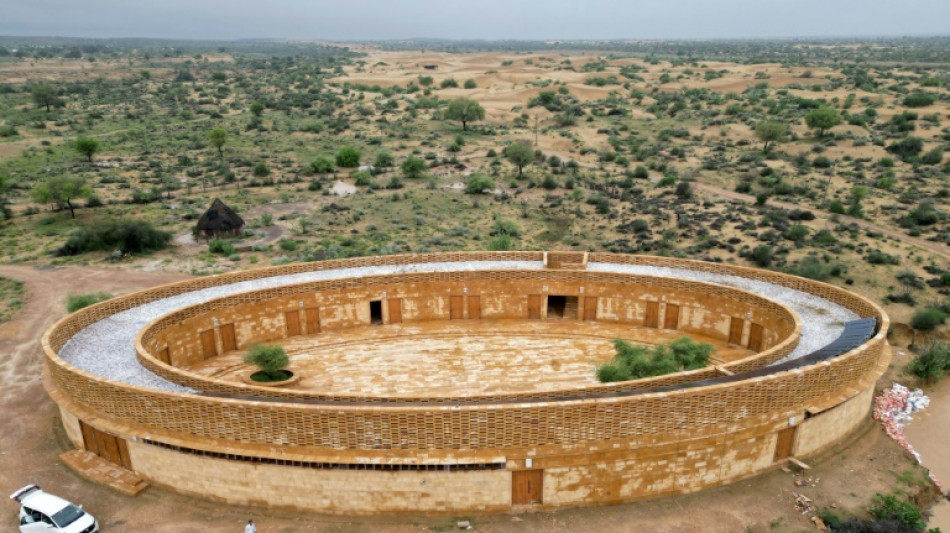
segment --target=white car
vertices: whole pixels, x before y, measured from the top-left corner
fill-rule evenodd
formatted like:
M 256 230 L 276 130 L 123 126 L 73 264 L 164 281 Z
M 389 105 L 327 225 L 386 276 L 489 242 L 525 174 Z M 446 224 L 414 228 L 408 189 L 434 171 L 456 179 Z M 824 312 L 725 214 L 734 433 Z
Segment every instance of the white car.
M 21 504 L 19 516 L 19 530 L 23 533 L 91 533 L 99 531 L 98 524 L 92 515 L 84 511 L 81 506 L 77 506 L 63 499 L 45 492 L 36 485 L 29 485 L 13 493 L 10 497 Z

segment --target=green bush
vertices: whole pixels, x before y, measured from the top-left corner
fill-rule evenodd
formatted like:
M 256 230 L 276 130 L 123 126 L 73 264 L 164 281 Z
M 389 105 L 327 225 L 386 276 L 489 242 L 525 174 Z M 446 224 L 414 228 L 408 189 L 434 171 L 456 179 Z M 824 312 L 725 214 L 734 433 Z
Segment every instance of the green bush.
M 256 365 L 268 380 L 266 381 L 277 381 L 286 379 L 289 377 L 284 369 L 289 363 L 289 359 L 285 352 L 284 348 L 278 345 L 254 344 L 247 351 L 243 357 L 244 362 Z
M 950 344 L 938 341 L 934 341 L 922 352 L 915 357 L 908 365 L 907 370 L 912 374 L 923 380 L 930 382 L 934 381 L 940 378 L 948 371 L 950 371 Z
M 712 345 L 695 341 L 687 337 L 681 337 L 665 345 L 659 345 L 651 350 L 643 346 L 633 345 L 619 338 L 614 340 L 614 345 L 617 352 L 612 361 L 597 368 L 597 378 L 602 382 L 615 382 L 664 375 L 685 370 L 693 370 L 707 366 L 714 349 Z
M 894 495 L 885 496 L 881 494 L 877 494 L 874 499 L 874 505 L 870 511 L 872 517 L 881 520 L 895 520 L 906 526 L 922 532 L 926 526 L 922 511 L 909 502 L 899 499 Z
M 264 161 L 262 161 L 255 164 L 253 168 L 253 175 L 256 177 L 265 177 L 270 174 L 270 170 Z
M 795 242 L 801 242 L 807 237 L 809 233 L 809 228 L 801 224 L 796 224 L 789 227 L 785 232 L 784 237 L 788 240 Z
M 394 158 L 391 152 L 383 150 L 376 153 L 373 163 L 373 166 L 379 168 L 388 168 L 394 166 Z
M 885 150 L 896 155 L 905 161 L 913 160 L 923 149 L 923 140 L 915 137 L 907 137 L 887 146 Z
M 334 171 L 334 162 L 324 157 L 318 157 L 309 164 L 307 169 L 310 173 L 315 174 L 319 173 L 324 174 Z
M 412 179 L 421 177 L 427 168 L 425 160 L 411 156 L 410 156 L 400 164 L 400 169 L 405 177 Z
M 360 171 L 353 174 L 352 177 L 354 179 L 355 185 L 360 186 L 368 186 L 372 184 L 372 176 L 370 172 L 366 171 Z
M 826 264 L 816 257 L 809 255 L 799 260 L 795 266 L 788 270 L 792 274 L 811 279 L 822 281 L 834 275 L 839 268 L 831 265 Z
M 927 308 L 916 311 L 911 318 L 910 325 L 912 329 L 919 331 L 931 331 L 935 329 L 946 321 L 947 315 L 941 309 L 935 308 Z
M 112 294 L 104 292 L 93 292 L 95 293 L 73 294 L 67 296 L 66 305 L 67 311 L 71 313 L 99 302 L 107 300 L 113 297 Z
M 235 253 L 234 247 L 230 240 L 217 238 L 209 240 L 208 246 L 211 253 L 224 256 L 229 256 Z
M 489 244 L 489 251 L 508 251 L 514 249 L 512 237 L 503 233 L 492 238 Z
M 115 220 L 113 221 L 100 221 L 88 226 L 76 228 L 71 231 L 65 244 L 53 253 L 60 256 L 70 256 L 92 251 L 105 250 L 118 250 L 123 254 L 140 253 L 164 249 L 172 237 L 171 233 L 155 229 L 151 224 L 145 221 L 133 220 Z
M 944 155 L 944 149 L 941 147 L 935 147 L 922 155 L 920 159 L 922 164 L 931 165 L 938 165 L 942 162 Z
M 335 162 L 337 167 L 346 168 L 355 168 L 359 166 L 361 155 L 359 150 L 350 146 L 346 146 L 339 150 L 335 157 Z
M 503 218 L 496 218 L 495 221 L 492 233 L 494 235 L 507 235 L 512 237 L 516 237 L 520 236 L 521 230 L 517 223 Z
M 772 246 L 766 245 L 759 245 L 751 252 L 751 259 L 760 267 L 765 268 L 771 265 L 774 255 L 774 250 Z
M 870 250 L 866 259 L 867 262 L 874 265 L 898 265 L 900 262 L 900 257 L 896 255 L 887 254 L 879 250 Z
M 496 186 L 495 181 L 489 176 L 482 174 L 475 174 L 470 177 L 466 183 L 465 194 L 480 194 L 486 191 L 486 190 L 490 192 L 494 190 Z
M 907 95 L 902 102 L 905 107 L 923 107 L 931 105 L 937 100 L 934 94 L 920 92 Z

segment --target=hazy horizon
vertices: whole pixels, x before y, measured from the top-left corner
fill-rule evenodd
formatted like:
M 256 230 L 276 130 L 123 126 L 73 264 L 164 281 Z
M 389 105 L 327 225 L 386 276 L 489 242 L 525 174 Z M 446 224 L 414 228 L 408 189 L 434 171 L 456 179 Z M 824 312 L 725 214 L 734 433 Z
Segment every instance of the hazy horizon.
M 0 35 L 102 38 L 150 38 L 212 40 L 258 39 L 286 39 L 352 41 L 424 39 L 482 40 L 637 40 L 780 39 L 942 36 L 950 34 L 950 3 L 945 0 L 913 0 L 900 5 L 882 0 L 795 1 L 727 0 L 673 0 L 643 4 L 602 0 L 575 1 L 561 0 L 483 0 L 475 6 L 435 0 L 353 0 L 344 4 L 302 0 L 273 0 L 263 11 L 258 3 L 218 0 L 174 0 L 144 5 L 121 0 L 91 0 L 81 3 L 58 0 L 16 0 L 5 6 L 0 25 Z

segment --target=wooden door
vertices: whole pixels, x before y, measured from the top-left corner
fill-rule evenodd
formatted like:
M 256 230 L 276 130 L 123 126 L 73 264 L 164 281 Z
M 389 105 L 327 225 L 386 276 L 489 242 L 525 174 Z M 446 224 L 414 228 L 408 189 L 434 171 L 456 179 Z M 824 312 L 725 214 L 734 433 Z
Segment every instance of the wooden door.
M 480 296 L 468 296 L 468 319 L 480 319 L 481 315 Z
M 297 310 L 293 310 L 285 313 L 285 321 L 287 332 L 287 337 L 297 336 L 301 334 L 299 314 Z
M 732 316 L 730 326 L 730 331 L 728 341 L 731 344 L 739 345 L 741 342 L 744 326 L 744 319 L 733 317 Z
M 202 356 L 206 359 L 217 355 L 213 328 L 200 333 L 200 338 L 202 349 Z
M 450 319 L 453 320 L 463 319 L 464 307 L 464 301 L 463 296 L 450 296 Z
M 528 295 L 528 319 L 540 319 L 541 317 L 540 311 L 541 311 L 541 295 Z
M 760 324 L 752 323 L 750 327 L 750 334 L 748 346 L 749 349 L 755 351 L 760 351 L 762 348 L 763 334 L 763 328 Z
M 394 299 L 388 299 L 388 308 L 389 318 L 388 323 L 391 324 L 402 323 L 401 303 L 401 299 L 396 298 Z
M 84 449 L 98 455 L 98 443 L 96 439 L 96 430 L 81 420 L 79 422 L 83 440 Z
M 597 319 L 597 315 L 598 301 L 597 297 L 587 296 L 584 299 L 584 311 L 583 316 L 584 320 L 592 321 Z
M 222 352 L 228 352 L 233 351 L 237 349 L 236 337 L 235 332 L 234 323 L 230 324 L 225 324 L 219 328 L 219 333 L 221 337 L 222 345 Z
M 168 347 L 167 347 L 159 351 L 158 355 L 158 359 L 166 364 L 171 365 L 170 356 L 170 351 Z
M 543 470 L 526 470 L 512 472 L 512 505 L 542 504 L 543 499 Z
M 646 311 L 644 322 L 644 327 L 655 328 L 659 327 L 659 302 L 647 302 Z
M 132 468 L 131 462 L 126 441 L 123 439 L 97 429 L 80 420 L 80 427 L 83 438 L 84 448 L 88 451 L 110 462 L 128 469 Z
M 130 470 L 132 470 L 131 460 L 129 455 L 127 443 L 125 439 L 114 437 L 118 446 L 119 456 L 120 460 L 119 465 Z
M 777 434 L 776 446 L 774 456 L 774 461 L 778 461 L 792 456 L 797 428 L 797 426 L 780 430 Z
M 117 465 L 121 463 L 121 457 L 115 437 L 109 434 L 94 429 L 98 445 L 98 455 L 102 458 Z
M 669 329 L 674 330 L 678 329 L 678 324 L 680 311 L 680 307 L 678 305 L 667 303 L 666 306 L 664 322 L 664 329 Z
M 320 323 L 319 308 L 313 307 L 315 308 L 309 308 L 305 310 L 306 320 L 307 333 L 310 334 L 320 333 Z

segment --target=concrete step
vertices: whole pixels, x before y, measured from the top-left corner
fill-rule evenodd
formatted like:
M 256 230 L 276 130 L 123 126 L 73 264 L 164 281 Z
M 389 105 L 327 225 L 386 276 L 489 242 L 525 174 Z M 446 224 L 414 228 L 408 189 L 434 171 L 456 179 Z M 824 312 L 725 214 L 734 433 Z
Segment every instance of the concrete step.
M 148 483 L 137 474 L 120 466 L 110 462 L 88 451 L 78 449 L 63 453 L 59 457 L 64 463 L 83 477 L 91 481 L 108 486 L 126 495 L 135 496 L 143 490 L 148 487 Z

